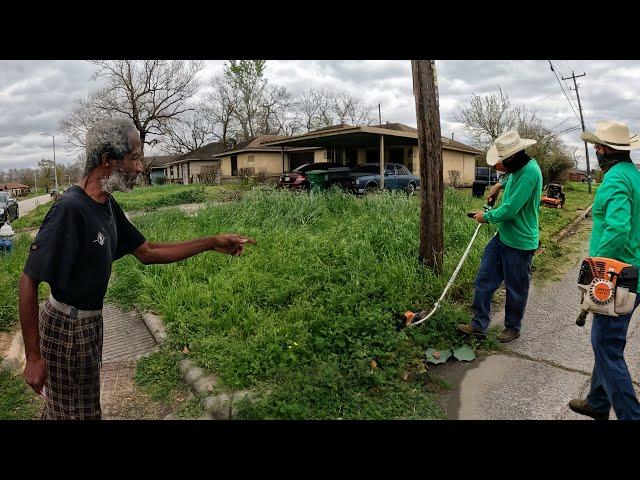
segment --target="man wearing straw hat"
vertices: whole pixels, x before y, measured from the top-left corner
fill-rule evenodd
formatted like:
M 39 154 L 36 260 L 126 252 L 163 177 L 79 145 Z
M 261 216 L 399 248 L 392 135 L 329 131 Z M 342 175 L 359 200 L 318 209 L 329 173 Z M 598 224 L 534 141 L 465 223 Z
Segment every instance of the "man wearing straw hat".
M 473 317 L 470 325 L 458 324 L 458 330 L 464 334 L 480 337 L 485 337 L 490 321 L 490 308 L 493 294 L 504 280 L 506 291 L 505 318 L 505 328 L 497 337 L 500 342 L 509 342 L 519 337 L 523 317 L 528 297 L 532 259 L 539 242 L 539 207 L 542 188 L 542 173 L 536 161 L 524 152 L 526 148 L 537 143 L 535 139 L 522 139 L 516 131 L 510 131 L 498 137 L 487 153 L 487 163 L 498 170 L 509 174 L 504 184 L 504 195 L 500 206 L 487 212 L 476 212 L 474 219 L 481 223 L 498 224 L 498 232 L 486 246 L 478 273 L 476 277 L 473 305 Z
M 630 150 L 640 148 L 640 139 L 638 135 L 630 136 L 628 126 L 618 121 L 603 121 L 597 123 L 595 133 L 583 132 L 580 138 L 594 145 L 599 165 L 604 174 L 604 178 L 596 193 L 592 207 L 593 223 L 589 255 L 593 257 L 606 257 L 640 267 L 640 173 L 630 158 Z M 624 356 L 627 331 L 632 313 L 615 317 L 598 314 L 593 315 L 591 341 L 595 359 L 589 394 L 585 399 L 573 399 L 568 403 L 571 410 L 598 420 L 607 420 L 612 405 L 619 420 L 640 419 L 640 405 L 635 395 L 631 377 Z M 640 294 L 636 299 L 636 308 L 640 300 Z

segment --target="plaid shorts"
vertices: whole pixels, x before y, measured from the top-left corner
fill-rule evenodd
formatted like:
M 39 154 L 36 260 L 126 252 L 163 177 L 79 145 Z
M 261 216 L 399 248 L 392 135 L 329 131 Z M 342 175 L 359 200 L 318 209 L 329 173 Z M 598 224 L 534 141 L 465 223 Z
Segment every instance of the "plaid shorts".
M 101 416 L 100 395 L 100 374 L 103 340 L 103 320 L 101 315 L 81 319 L 75 318 L 56 309 L 46 300 L 39 316 L 40 347 L 47 369 L 45 407 L 41 418 L 45 420 L 77 420 L 92 419 L 99 420 Z

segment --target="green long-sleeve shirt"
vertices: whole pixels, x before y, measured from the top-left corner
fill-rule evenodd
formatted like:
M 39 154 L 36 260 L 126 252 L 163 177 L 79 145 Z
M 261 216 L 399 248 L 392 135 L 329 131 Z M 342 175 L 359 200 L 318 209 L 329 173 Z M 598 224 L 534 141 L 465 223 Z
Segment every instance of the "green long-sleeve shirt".
M 630 162 L 623 162 L 615 165 L 605 174 L 603 181 L 597 190 L 592 209 L 593 223 L 590 245 L 590 256 L 610 258 L 640 267 L 640 173 L 634 164 Z
M 542 187 L 542 174 L 537 162 L 533 158 L 518 171 L 509 175 L 504 184 L 503 198 L 500 206 L 485 213 L 483 218 L 489 223 L 498 224 L 498 231 L 501 241 L 510 247 L 523 250 L 534 250 L 538 248 L 539 240 L 539 210 Z

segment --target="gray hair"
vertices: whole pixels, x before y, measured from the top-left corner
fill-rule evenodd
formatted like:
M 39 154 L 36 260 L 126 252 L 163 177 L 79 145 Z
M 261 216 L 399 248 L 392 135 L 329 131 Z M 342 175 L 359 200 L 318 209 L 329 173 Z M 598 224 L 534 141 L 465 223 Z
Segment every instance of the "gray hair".
M 131 134 L 138 134 L 137 130 L 134 124 L 130 119 L 122 118 L 108 118 L 99 121 L 92 126 L 88 131 L 86 137 L 86 157 L 85 174 L 87 174 L 100 165 L 102 156 L 106 152 L 111 159 L 122 160 L 133 148 L 130 137 Z

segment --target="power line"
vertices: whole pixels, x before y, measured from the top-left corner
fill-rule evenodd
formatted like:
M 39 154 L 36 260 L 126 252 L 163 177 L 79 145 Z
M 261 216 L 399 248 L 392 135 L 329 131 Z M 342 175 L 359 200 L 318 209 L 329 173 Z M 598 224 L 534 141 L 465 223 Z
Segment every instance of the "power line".
M 553 130 L 559 126 L 564 123 L 568 120 L 572 118 L 571 115 L 560 122 L 549 129 L 549 130 Z
M 568 132 L 576 130 L 581 129 L 581 125 L 576 125 L 552 134 L 545 136 L 545 138 L 553 138 Z
M 570 92 L 571 90 L 570 86 L 567 85 L 566 82 L 567 79 L 564 78 L 564 75 L 560 68 L 556 65 L 554 69 L 552 66 L 552 71 L 553 71 L 557 70 L 560 74 L 560 78 L 565 81 L 565 87 L 567 87 L 569 91 L 569 93 L 564 96 L 568 95 L 568 99 L 570 103 L 574 109 L 575 114 L 576 104 L 573 97 Z M 557 74 L 556 73 L 556 78 L 558 78 Z
M 554 69 L 552 62 L 548 60 L 551 70 L 556 78 L 563 92 L 569 103 L 571 108 L 575 115 L 578 120 L 581 120 L 580 117 L 576 111 L 560 80 L 560 79 Z

